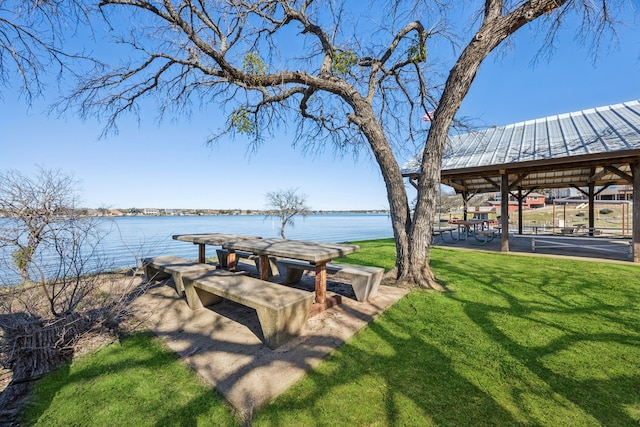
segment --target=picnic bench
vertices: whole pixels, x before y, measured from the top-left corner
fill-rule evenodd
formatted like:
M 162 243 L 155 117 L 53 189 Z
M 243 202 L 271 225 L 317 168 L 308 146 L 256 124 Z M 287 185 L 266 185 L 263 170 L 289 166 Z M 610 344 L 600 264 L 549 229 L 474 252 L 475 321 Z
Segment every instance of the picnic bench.
M 357 301 L 364 301 L 376 295 L 385 269 L 376 267 L 347 264 L 326 263 L 326 270 L 328 274 L 335 274 L 349 279 L 352 285 Z M 284 277 L 284 284 L 290 284 L 295 283 L 300 281 L 305 270 L 315 270 L 316 266 L 312 263 L 290 259 L 275 259 L 281 277 Z
M 453 232 L 459 230 L 455 227 L 432 227 L 432 242 L 435 243 L 439 239 L 445 242 L 444 236 L 448 233 L 450 238 L 452 242 L 459 240 L 459 236 L 457 239 L 453 234 Z
M 313 293 L 261 280 L 237 273 L 223 270 L 217 270 L 198 273 L 191 272 L 182 276 L 184 283 L 187 302 L 190 308 L 194 310 L 219 302 L 223 298 L 227 299 L 256 310 L 266 344 L 272 349 L 278 347 L 294 337 L 300 334 L 310 312 L 314 299 Z
M 494 229 L 483 229 L 485 230 L 480 230 L 476 231 L 475 236 L 477 240 L 481 241 L 483 245 L 485 245 L 490 241 L 494 239 L 496 234 L 498 233 L 498 230 Z M 482 239 L 478 238 L 478 236 L 482 236 Z
M 196 273 L 216 270 L 215 266 L 194 261 L 190 261 L 176 256 L 167 255 L 167 256 L 148 257 L 142 259 L 142 263 L 147 281 L 159 280 L 163 280 L 169 277 L 173 278 L 178 295 L 183 297 L 184 293 L 183 274 L 191 272 Z

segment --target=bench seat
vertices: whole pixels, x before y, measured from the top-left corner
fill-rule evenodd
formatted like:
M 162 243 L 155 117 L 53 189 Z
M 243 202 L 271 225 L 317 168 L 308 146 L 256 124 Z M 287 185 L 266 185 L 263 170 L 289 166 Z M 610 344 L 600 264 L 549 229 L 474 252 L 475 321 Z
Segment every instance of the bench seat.
M 355 294 L 358 301 L 364 301 L 376 295 L 382 278 L 384 274 L 384 269 L 376 267 L 348 264 L 327 263 L 326 269 L 328 274 L 333 274 L 344 277 L 350 280 Z M 284 284 L 290 284 L 295 283 L 301 280 L 303 272 L 307 270 L 313 271 L 317 267 L 313 264 L 303 261 L 288 259 L 275 259 L 280 276 L 284 278 Z
M 452 242 L 459 240 L 459 236 L 457 239 L 453 234 L 453 232 L 459 230 L 455 227 L 432 227 L 432 243 L 435 243 L 439 237 L 444 243 L 446 240 L 444 236 L 448 233 L 450 237 Z
M 487 229 L 483 230 L 478 230 L 476 233 L 476 238 L 477 240 L 481 240 L 483 245 L 494 239 L 496 234 L 498 233 L 498 230 L 494 229 Z M 478 239 L 478 235 L 482 236 L 484 240 Z
M 175 256 L 169 255 L 165 256 L 149 257 L 141 259 L 147 281 L 159 280 L 163 280 L 171 276 L 173 279 L 179 296 L 184 296 L 184 286 L 182 278 L 183 274 L 190 272 L 197 273 L 216 270 L 215 266 L 209 264 L 205 264 L 195 261 L 191 261 Z
M 314 293 L 288 287 L 254 278 L 244 275 L 223 270 L 218 270 L 199 273 L 186 273 L 183 277 L 187 302 L 189 306 L 193 310 L 219 302 L 223 298 L 227 299 L 256 310 L 265 341 L 270 348 L 278 347 L 294 337 L 300 334 L 306 321 L 315 297 Z

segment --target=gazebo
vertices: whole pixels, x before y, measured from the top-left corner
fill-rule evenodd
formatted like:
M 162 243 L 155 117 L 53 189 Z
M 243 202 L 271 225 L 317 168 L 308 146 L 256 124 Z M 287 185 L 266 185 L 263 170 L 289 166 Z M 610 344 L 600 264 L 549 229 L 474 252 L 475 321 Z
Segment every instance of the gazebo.
M 465 204 L 474 194 L 486 192 L 501 192 L 502 252 L 509 252 L 508 202 L 510 193 L 517 197 L 521 214 L 523 198 L 534 190 L 573 187 L 584 193 L 589 202 L 589 231 L 594 232 L 594 199 L 601 191 L 613 185 L 633 185 L 633 206 L 632 257 L 634 262 L 640 262 L 640 99 L 623 103 L 552 116 L 464 134 L 450 136 L 443 159 L 441 171 L 441 182 L 452 187 L 457 193 L 462 194 Z M 421 153 L 403 165 L 402 172 L 413 184 L 419 178 Z M 522 215 L 520 215 L 519 232 L 522 235 Z

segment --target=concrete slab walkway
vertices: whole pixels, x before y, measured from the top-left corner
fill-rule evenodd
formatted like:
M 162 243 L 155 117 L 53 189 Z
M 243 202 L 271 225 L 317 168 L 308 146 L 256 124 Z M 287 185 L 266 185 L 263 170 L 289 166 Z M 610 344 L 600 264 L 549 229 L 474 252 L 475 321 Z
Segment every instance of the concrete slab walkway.
M 191 310 L 184 299 L 178 296 L 171 280 L 163 284 L 155 285 L 133 303 L 138 317 L 144 319 L 149 328 L 158 335 L 165 338 L 168 346 L 182 356 L 195 371 L 218 391 L 246 418 L 285 391 L 339 346 L 406 294 L 407 290 L 386 286 L 380 286 L 379 294 L 366 302 L 358 302 L 341 289 L 343 304 L 333 307 L 308 320 L 301 335 L 273 351 L 264 342 L 255 310 L 227 301 L 195 311 Z M 305 276 L 301 286 L 313 286 L 313 277 Z M 328 295 L 331 295 L 332 283 L 328 282 Z

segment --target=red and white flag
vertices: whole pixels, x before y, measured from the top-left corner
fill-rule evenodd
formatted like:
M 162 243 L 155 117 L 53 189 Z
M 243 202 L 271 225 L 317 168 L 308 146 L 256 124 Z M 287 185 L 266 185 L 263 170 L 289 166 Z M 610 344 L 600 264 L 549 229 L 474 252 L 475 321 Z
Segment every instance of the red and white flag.
M 421 116 L 421 119 L 426 122 L 430 122 L 432 120 L 433 114 L 435 112 L 427 112 L 425 115 Z

